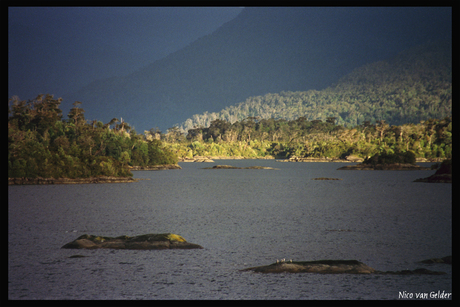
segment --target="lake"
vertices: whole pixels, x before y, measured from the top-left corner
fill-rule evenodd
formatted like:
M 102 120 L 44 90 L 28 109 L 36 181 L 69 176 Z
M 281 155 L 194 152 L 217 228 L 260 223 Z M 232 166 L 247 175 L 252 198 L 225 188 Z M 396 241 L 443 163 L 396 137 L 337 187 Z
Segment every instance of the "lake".
M 398 299 L 399 292 L 413 293 L 452 292 L 452 266 L 444 264 L 420 264 L 421 260 L 452 255 L 452 184 L 430 183 L 414 183 L 415 179 L 432 175 L 435 171 L 345 171 L 336 169 L 348 163 L 283 163 L 272 160 L 216 160 L 216 163 L 180 163 L 182 170 L 150 171 L 134 171 L 134 178 L 147 179 L 132 183 L 14 186 L 8 186 L 8 299 L 21 299 L 258 299 Z M 311 274 L 265 274 L 238 271 L 244 268 L 270 264 L 282 258 L 298 261 L 329 259 L 356 259 L 380 271 L 425 268 L 436 271 L 445 271 L 447 275 L 422 275 L 400 276 L 395 275 Z M 189 242 L 201 245 L 204 249 L 184 250 L 96 250 L 60 249 L 63 245 L 83 234 L 107 236 L 134 235 L 168 232 L 181 235 Z M 254 170 L 238 169 L 206 170 L 201 168 L 222 164 L 241 167 L 257 165 L 275 167 L 279 170 Z M 343 179 L 331 181 L 311 180 L 317 177 L 330 177 Z M 68 258 L 73 255 L 87 256 L 82 258 Z

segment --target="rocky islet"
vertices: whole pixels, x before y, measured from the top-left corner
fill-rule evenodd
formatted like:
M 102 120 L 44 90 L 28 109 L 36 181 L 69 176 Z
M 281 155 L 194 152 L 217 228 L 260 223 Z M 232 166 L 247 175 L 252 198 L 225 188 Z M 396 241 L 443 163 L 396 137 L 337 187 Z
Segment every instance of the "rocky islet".
M 429 176 L 429 177 L 416 179 L 414 182 L 418 182 L 437 183 L 452 183 L 452 159 L 450 159 L 442 162 L 438 170 L 433 175 Z
M 438 275 L 447 274 L 444 272 L 434 271 L 423 268 L 418 268 L 414 270 L 388 271 L 379 271 L 357 260 L 327 260 L 305 261 L 295 261 L 282 259 L 268 265 L 247 268 L 239 271 L 252 271 L 258 273 L 281 273 L 285 272 L 292 273 L 344 274 L 374 274 L 407 275 L 419 274 L 430 275 Z M 203 247 L 197 244 L 187 242 L 182 236 L 170 233 L 165 233 L 161 234 L 147 234 L 130 237 L 125 235 L 116 237 L 99 236 L 84 234 L 73 241 L 66 244 L 61 248 L 68 249 L 97 249 L 101 248 L 110 249 L 154 250 L 169 249 L 202 249 Z M 452 264 L 452 256 L 447 256 L 442 258 L 434 258 L 421 261 L 421 263 L 427 264 L 436 263 L 443 263 Z M 69 258 L 83 258 L 83 255 L 74 255 Z
M 276 170 L 276 168 L 260 166 L 239 167 L 238 167 L 227 165 L 215 165 L 215 166 L 204 168 L 202 169 L 261 169 Z
M 393 275 L 443 275 L 447 273 L 439 271 L 434 271 L 424 268 L 419 268 L 412 270 L 390 271 L 379 271 L 357 260 L 327 260 L 305 261 L 291 261 L 293 260 L 285 261 L 283 258 L 281 261 L 277 260 L 277 262 L 267 265 L 247 268 L 239 271 L 250 271 L 258 273 L 282 273 L 286 272 L 291 273 L 306 273 L 329 274 L 370 274 Z M 451 256 L 448 256 L 441 259 L 450 258 L 450 265 L 451 263 Z M 449 262 L 441 262 L 445 264 Z
M 202 249 L 200 245 L 187 242 L 182 236 L 170 233 L 165 233 L 163 234 L 147 234 L 131 237 L 126 235 L 115 237 L 98 236 L 85 234 L 79 237 L 73 241 L 66 244 L 61 248 L 68 249 L 96 249 L 100 248 L 113 249 L 126 249 L 145 250 L 168 249 Z
M 337 169 L 338 170 L 396 170 L 400 171 L 417 170 L 431 170 L 431 168 L 425 167 L 420 166 L 415 164 L 403 163 L 381 164 L 376 164 L 376 165 L 361 163 L 362 164 L 350 165 L 344 166 Z

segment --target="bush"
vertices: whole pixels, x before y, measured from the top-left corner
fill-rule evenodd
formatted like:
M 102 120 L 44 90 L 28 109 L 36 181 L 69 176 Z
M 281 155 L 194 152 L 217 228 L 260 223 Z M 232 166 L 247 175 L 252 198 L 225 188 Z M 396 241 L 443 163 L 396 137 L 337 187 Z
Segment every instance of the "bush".
M 148 142 L 148 154 L 149 160 L 148 164 L 150 165 L 171 164 L 175 164 L 179 161 L 178 160 L 177 156 L 170 150 L 166 148 L 162 145 L 161 141 L 155 140 L 153 140 Z
M 436 172 L 436 174 L 452 174 L 452 159 L 447 159 L 449 160 L 444 160 L 441 164 L 439 168 Z
M 406 151 L 408 152 L 401 153 L 401 152 L 390 154 L 384 153 L 376 154 L 369 158 L 364 160 L 363 163 L 366 164 L 376 165 L 377 164 L 389 164 L 400 163 L 415 164 L 416 158 L 414 153 L 410 151 Z

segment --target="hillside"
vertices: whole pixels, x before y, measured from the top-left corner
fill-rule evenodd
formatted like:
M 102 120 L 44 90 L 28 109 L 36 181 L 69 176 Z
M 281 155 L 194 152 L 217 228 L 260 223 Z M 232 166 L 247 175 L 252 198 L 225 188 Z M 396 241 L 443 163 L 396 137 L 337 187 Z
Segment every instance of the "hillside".
M 88 120 L 97 119 L 106 123 L 114 117 L 122 118 L 140 132 L 156 126 L 163 130 L 184 121 L 193 114 L 205 112 L 218 112 L 224 108 L 243 101 L 249 97 L 285 91 L 323 90 L 357 67 L 393 56 L 407 48 L 444 35 L 449 37 L 451 26 L 449 19 L 437 20 L 428 17 L 432 11 L 443 9 L 431 8 L 302 7 L 276 8 L 264 7 L 245 8 L 235 19 L 228 22 L 213 33 L 199 39 L 188 46 L 129 75 L 94 81 L 76 92 L 63 95 L 63 108 L 70 108 L 73 101 L 82 101 Z
M 282 118 L 288 120 L 293 120 L 303 116 L 308 120 L 325 120 L 329 117 L 336 117 L 338 125 L 348 124 L 353 126 L 361 124 L 366 120 L 373 122 L 383 120 L 393 125 L 400 125 L 406 123 L 415 123 L 430 118 L 441 118 L 452 115 L 452 47 L 450 41 L 435 42 L 411 48 L 388 60 L 371 63 L 358 68 L 342 78 L 334 85 L 320 91 L 316 90 L 302 91 L 286 91 L 251 97 L 240 103 L 223 109 L 219 112 L 197 114 L 183 122 L 179 127 L 183 132 L 195 127 L 208 127 L 212 120 L 217 119 L 227 120 L 231 123 L 243 120 L 249 117 L 259 117 L 263 119 L 274 118 Z

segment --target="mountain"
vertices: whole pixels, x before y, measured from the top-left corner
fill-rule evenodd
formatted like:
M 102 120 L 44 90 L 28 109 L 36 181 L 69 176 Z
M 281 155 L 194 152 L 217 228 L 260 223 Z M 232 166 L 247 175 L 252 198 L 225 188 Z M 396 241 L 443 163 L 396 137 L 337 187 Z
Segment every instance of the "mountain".
M 255 7 L 245 9 L 234 19 L 226 23 L 213 33 L 199 39 L 186 47 L 127 76 L 100 80 L 91 83 L 76 92 L 63 96 L 63 108 L 68 107 L 75 101 L 81 101 L 87 119 L 97 119 L 106 123 L 114 117 L 121 117 L 139 132 L 157 127 L 164 130 L 187 119 L 191 115 L 206 111 L 215 112 L 253 96 L 284 91 L 302 91 L 324 89 L 357 67 L 393 56 L 405 49 L 429 40 L 451 35 L 451 11 L 447 8 L 410 8 L 322 7 L 293 7 L 285 8 Z
M 359 125 L 368 120 L 372 122 L 383 120 L 392 125 L 401 125 L 407 123 L 414 123 L 431 118 L 441 118 L 452 115 L 452 45 L 450 41 L 438 41 L 409 48 L 392 58 L 363 65 L 343 77 L 335 84 L 323 90 L 295 91 L 285 91 L 250 97 L 240 103 L 225 108 L 218 112 L 206 112 L 194 115 L 179 126 L 180 130 L 187 132 L 194 127 L 208 127 L 213 120 L 218 119 L 225 120 L 231 123 L 244 120 L 249 117 L 258 117 L 262 119 L 281 118 L 288 120 L 294 120 L 302 116 L 309 121 L 316 120 L 326 121 L 328 117 L 335 117 L 337 124 Z

